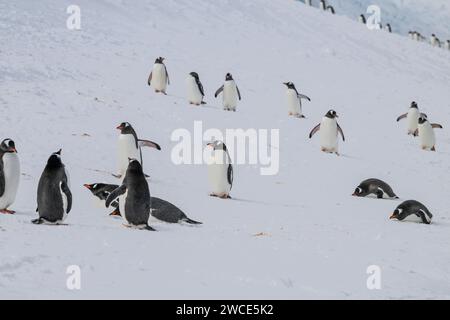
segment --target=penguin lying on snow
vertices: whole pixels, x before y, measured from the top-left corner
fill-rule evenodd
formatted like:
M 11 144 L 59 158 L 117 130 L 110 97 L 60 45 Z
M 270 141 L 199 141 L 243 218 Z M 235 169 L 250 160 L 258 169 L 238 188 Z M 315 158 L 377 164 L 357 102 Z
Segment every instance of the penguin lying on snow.
M 20 164 L 14 140 L 8 139 L 4 139 L 0 145 L 0 213 L 7 214 L 14 214 L 15 212 L 8 209 L 15 201 L 20 179 Z
M 288 115 L 300 118 L 305 118 L 305 117 L 302 112 L 302 104 L 301 100 L 304 99 L 311 101 L 311 99 L 307 96 L 299 93 L 296 88 L 293 82 L 286 82 L 282 83 L 287 87 L 286 96 L 287 94 L 288 110 Z
M 429 210 L 425 206 L 419 202 L 414 200 L 409 200 L 402 203 L 396 208 L 394 212 L 390 217 L 390 219 L 396 219 L 400 221 L 404 221 L 421 222 L 427 224 L 431 224 L 433 216 Z
M 64 165 L 61 160 L 61 149 L 51 155 L 43 172 L 39 181 L 37 195 L 37 204 L 38 206 L 36 210 L 39 214 L 39 218 L 32 221 L 35 224 L 62 224 L 71 210 L 72 204 L 72 194 L 70 190 L 70 183 Z
M 166 95 L 166 91 L 168 83 L 170 86 L 170 81 L 166 66 L 165 66 L 164 62 L 165 58 L 161 57 L 160 57 L 155 60 L 155 62 L 152 71 L 149 76 L 148 81 L 148 85 L 153 87 L 154 88 L 156 93 L 162 93 Z
M 342 137 L 343 141 L 345 141 L 345 137 L 343 132 L 336 119 L 338 116 L 335 110 L 329 110 L 322 120 L 320 124 L 313 128 L 309 135 L 310 140 L 320 129 L 320 137 L 321 151 L 329 153 L 334 153 L 339 155 L 338 150 L 338 134 L 340 133 Z
M 420 141 L 420 145 L 423 150 L 427 150 L 436 151 L 436 140 L 434 130 L 436 128 L 443 129 L 442 125 L 438 124 L 431 124 L 427 119 L 426 115 L 422 114 L 419 118 L 418 123 L 418 127 L 413 135 L 419 136 Z
M 151 197 L 151 215 L 155 218 L 164 222 L 171 223 L 176 223 L 185 222 L 189 224 L 201 224 L 203 223 L 188 218 L 184 212 L 174 205 L 162 199 L 155 197 Z M 84 186 L 91 191 L 91 193 L 99 199 L 105 201 L 111 193 L 119 187 L 119 185 L 98 183 L 92 184 L 85 184 Z M 116 201 L 111 202 L 111 206 L 116 209 L 109 215 L 114 216 L 121 216 L 119 209 L 119 201 L 115 200 Z
M 377 196 L 378 199 L 399 199 L 388 184 L 381 180 L 372 178 L 373 179 L 367 179 L 360 183 L 353 194 L 353 196 L 360 197 L 365 197 L 372 194 Z

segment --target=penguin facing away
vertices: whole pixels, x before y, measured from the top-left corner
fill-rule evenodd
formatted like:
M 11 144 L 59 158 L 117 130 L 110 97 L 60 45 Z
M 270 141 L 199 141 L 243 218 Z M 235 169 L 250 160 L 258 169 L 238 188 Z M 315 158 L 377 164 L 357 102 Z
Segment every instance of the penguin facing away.
M 37 208 L 36 210 L 39 214 L 39 218 L 31 221 L 35 224 L 49 224 L 58 225 L 63 223 L 71 210 L 72 204 L 72 194 L 70 190 L 70 184 L 65 167 L 61 160 L 61 150 L 52 154 L 49 158 L 46 166 L 39 180 L 37 195 Z
M 188 76 L 186 80 L 187 88 L 187 93 L 188 99 L 190 104 L 200 106 L 201 104 L 205 104 L 207 103 L 203 101 L 205 95 L 204 92 L 203 86 L 199 78 L 199 74 L 195 72 L 191 72 Z
M 427 224 L 431 224 L 433 216 L 429 210 L 421 203 L 417 201 L 413 200 L 409 200 L 402 203 L 398 206 L 390 217 L 391 220 L 396 219 L 400 221 L 404 221 L 417 222 Z
M 118 185 L 101 183 L 94 183 L 92 184 L 84 184 L 84 188 L 85 187 L 92 192 L 91 193 L 101 201 L 105 202 L 108 197 L 113 191 L 119 187 Z M 112 207 L 115 208 L 113 212 L 110 213 L 110 216 L 120 216 L 119 206 L 119 202 L 115 200 L 111 204 Z
M 436 151 L 436 140 L 434 130 L 435 128 L 443 129 L 442 125 L 434 123 L 432 125 L 427 119 L 426 115 L 422 114 L 419 118 L 418 123 L 418 127 L 413 135 L 419 136 L 421 149 L 425 150 Z
M 167 85 L 170 85 L 170 81 L 168 72 L 165 64 L 164 63 L 165 58 L 159 56 L 155 61 L 151 72 L 148 79 L 148 85 L 154 88 L 156 93 L 162 93 L 166 96 Z
M 295 86 L 292 82 L 284 82 L 286 83 L 282 83 L 287 87 L 286 96 L 287 94 L 288 110 L 288 115 L 300 118 L 305 118 L 305 117 L 302 112 L 302 104 L 301 100 L 304 99 L 310 101 L 312 100 L 307 96 L 299 93 L 298 92 Z
M 401 120 L 406 118 L 407 122 L 407 130 L 408 135 L 415 135 L 416 130 L 418 126 L 418 120 L 420 116 L 419 108 L 416 102 L 414 101 L 413 101 L 408 112 L 399 116 L 397 119 L 397 123 Z
M 14 140 L 8 139 L 4 139 L 0 145 L 0 213 L 7 214 L 14 214 L 15 212 L 7 209 L 14 203 L 15 200 L 20 180 L 20 164 Z
M 309 135 L 310 140 L 320 129 L 320 139 L 321 151 L 328 153 L 334 153 L 339 156 L 338 147 L 338 134 L 340 134 L 344 142 L 345 138 L 343 131 L 337 122 L 336 118 L 338 118 L 337 112 L 333 110 L 329 110 L 322 120 L 320 124 L 313 128 Z
M 224 110 L 229 111 L 236 111 L 238 100 L 241 100 L 241 96 L 240 91 L 235 81 L 230 73 L 226 74 L 225 82 L 215 93 L 215 97 L 216 99 L 221 92 L 222 94 L 223 102 L 223 106 Z
M 124 179 L 121 185 L 110 194 L 106 200 L 105 206 L 108 207 L 118 198 L 120 212 L 125 222 L 125 227 L 135 228 L 145 230 L 154 231 L 156 230 L 148 225 L 151 207 L 151 200 L 149 187 L 142 169 L 140 162 L 136 159 L 130 159 L 128 168 Z
M 361 197 L 366 197 L 372 194 L 376 196 L 379 199 L 398 199 L 398 198 L 390 186 L 385 182 L 379 179 L 368 179 L 361 182 L 355 190 L 352 196 Z
M 210 196 L 217 197 L 224 199 L 231 199 L 230 192 L 232 188 L 233 182 L 233 167 L 231 163 L 231 159 L 228 153 L 226 145 L 221 141 L 213 141 L 215 142 L 208 143 L 207 146 L 212 148 L 212 155 L 208 162 L 208 177 L 211 189 Z
M 117 175 L 112 175 L 119 178 L 123 177 L 128 167 L 129 162 L 129 158 L 137 159 L 142 165 L 143 163 L 142 152 L 141 147 L 147 147 L 154 148 L 161 151 L 161 147 L 156 143 L 152 141 L 148 140 L 139 139 L 134 129 L 129 122 L 122 122 L 117 128 L 120 132 L 118 143 L 118 167 L 119 171 Z
M 441 42 L 439 38 L 437 38 L 435 34 L 432 34 L 431 39 L 430 37 L 430 42 L 433 47 L 441 47 Z

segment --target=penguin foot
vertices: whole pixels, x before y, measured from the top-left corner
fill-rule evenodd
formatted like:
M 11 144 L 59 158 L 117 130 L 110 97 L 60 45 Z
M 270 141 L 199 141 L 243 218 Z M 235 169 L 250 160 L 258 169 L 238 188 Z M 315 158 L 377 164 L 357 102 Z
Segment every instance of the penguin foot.
M 221 194 L 219 195 L 212 193 L 209 195 L 212 197 L 217 197 L 223 199 L 232 199 L 230 195 L 228 194 Z
M 159 90 L 155 90 L 155 93 L 160 93 L 160 91 Z
M 10 210 L 6 209 L 2 209 L 1 211 L 0 209 L 0 213 L 4 214 L 8 214 L 11 215 L 15 214 L 15 211 Z
M 163 94 L 166 95 L 168 94 L 164 91 L 159 91 Z
M 109 214 L 109 216 L 118 216 L 120 217 L 121 215 L 119 209 L 115 209 L 114 211 Z
M 43 224 L 44 222 L 45 221 L 41 218 L 37 218 L 39 219 L 35 219 L 31 221 L 32 223 L 37 225 L 39 224 Z

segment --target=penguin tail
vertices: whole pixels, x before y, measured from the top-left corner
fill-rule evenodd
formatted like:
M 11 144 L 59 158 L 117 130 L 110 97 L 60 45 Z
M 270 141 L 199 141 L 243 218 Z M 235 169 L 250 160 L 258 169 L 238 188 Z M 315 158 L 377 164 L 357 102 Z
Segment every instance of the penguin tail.
M 197 225 L 204 224 L 201 222 L 199 222 L 186 217 L 187 218 L 182 219 L 184 220 L 181 220 L 189 224 Z
M 144 228 L 144 230 L 151 231 L 155 231 L 157 230 L 148 225 L 147 224 Z

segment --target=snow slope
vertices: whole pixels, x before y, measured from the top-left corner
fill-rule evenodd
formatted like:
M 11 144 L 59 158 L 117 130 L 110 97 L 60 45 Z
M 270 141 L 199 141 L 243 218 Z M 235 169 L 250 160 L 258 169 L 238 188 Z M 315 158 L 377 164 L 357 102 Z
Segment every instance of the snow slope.
M 82 31 L 71 31 L 66 28 L 66 8 L 72 1 L 16 1 L 0 1 L 0 113 L 2 121 L 0 136 L 14 138 L 21 160 L 23 173 L 14 216 L 0 216 L 0 298 L 182 298 L 329 298 L 333 299 L 428 298 L 450 298 L 450 202 L 448 185 L 450 165 L 450 90 L 450 61 L 448 52 L 387 32 L 373 32 L 345 16 L 332 16 L 290 0 L 204 1 L 200 0 L 132 1 L 118 0 L 78 1 L 82 11 Z M 144 150 L 146 171 L 151 174 L 150 193 L 175 203 L 192 218 L 205 222 L 201 227 L 155 223 L 156 233 L 123 229 L 121 221 L 108 217 L 106 210 L 95 205 L 89 192 L 82 187 L 84 182 L 118 182 L 110 175 L 116 168 L 117 125 L 124 120 L 133 124 L 140 136 L 159 142 L 163 151 Z M 169 158 L 174 144 L 169 138 L 176 128 L 193 129 L 194 120 L 202 120 L 204 128 L 280 128 L 280 173 L 275 176 L 261 176 L 257 165 L 236 165 L 232 201 L 209 198 L 205 165 L 174 165 Z M 71 177 L 74 202 L 66 227 L 34 226 L 29 221 L 35 217 L 37 182 L 49 155 L 61 147 Z M 351 194 L 361 180 L 374 176 L 388 181 L 403 200 L 416 199 L 426 204 L 435 216 L 433 225 L 394 222 L 387 219 L 399 202 L 352 198 Z M 394 119 L 406 110 L 414 99 L 434 122 L 439 122 L 446 128 L 437 132 L 437 153 L 422 152 L 417 142 L 405 134 L 405 123 L 397 124 Z M 319 152 L 318 137 L 308 140 L 308 134 L 330 107 L 337 109 L 347 141 L 340 144 L 341 158 Z M 225 72 L 232 72 L 244 97 L 236 113 L 223 112 L 212 94 L 222 84 Z M 172 83 L 166 96 L 157 95 L 145 85 L 155 57 L 165 56 Z M 305 120 L 288 118 L 283 85 L 286 80 L 295 82 L 298 89 L 313 99 L 304 105 Z M 197 70 L 203 82 L 209 104 L 201 108 L 190 107 L 185 100 L 185 75 Z M 83 289 L 73 291 L 66 289 L 67 266 L 80 265 Z M 366 269 L 373 264 L 382 269 L 382 290 L 368 290 Z

